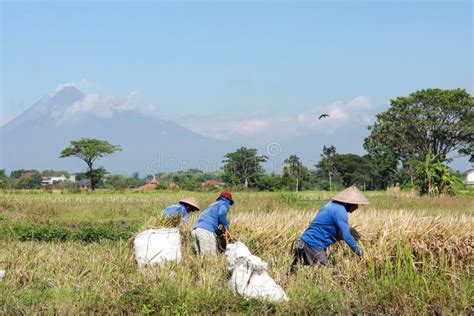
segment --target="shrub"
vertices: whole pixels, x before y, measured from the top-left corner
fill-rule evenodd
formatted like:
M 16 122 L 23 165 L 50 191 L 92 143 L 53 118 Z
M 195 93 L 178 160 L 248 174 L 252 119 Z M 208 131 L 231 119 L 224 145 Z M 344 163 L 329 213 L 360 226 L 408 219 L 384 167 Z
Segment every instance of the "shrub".
M 53 225 L 37 225 L 21 222 L 15 222 L 6 226 L 9 232 L 8 237 L 22 241 L 38 241 L 51 242 L 78 241 L 88 243 L 97 242 L 101 240 L 113 240 L 113 241 L 129 239 L 138 229 L 138 225 L 124 225 L 120 223 L 114 222 L 99 224 L 86 224 L 76 229 L 70 228 L 65 226 Z
M 33 240 L 50 242 L 51 241 L 65 241 L 69 239 L 71 232 L 68 228 L 60 226 L 55 225 L 47 226 L 37 226 L 26 223 L 17 222 L 10 225 L 9 227 L 15 238 L 21 241 L 28 241 Z
M 122 225 L 119 223 L 109 222 L 111 223 L 99 224 L 89 224 L 83 227 L 79 230 L 73 234 L 73 240 L 84 242 L 97 242 L 103 239 L 116 241 L 121 239 L 125 240 L 128 239 L 137 231 L 138 227 L 137 225 Z
M 302 198 L 300 195 L 294 192 L 282 192 L 278 193 L 278 200 L 282 203 L 289 206 L 295 206 L 303 208 L 309 207 L 310 203 Z

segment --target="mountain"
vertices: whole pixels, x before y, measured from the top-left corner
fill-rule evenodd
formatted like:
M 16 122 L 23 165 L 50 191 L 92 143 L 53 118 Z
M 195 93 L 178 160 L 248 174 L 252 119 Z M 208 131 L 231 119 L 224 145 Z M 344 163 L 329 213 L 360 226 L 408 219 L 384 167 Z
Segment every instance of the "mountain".
M 238 144 L 228 141 L 218 140 L 200 135 L 174 122 L 162 120 L 148 113 L 136 109 L 131 101 L 102 98 L 96 95 L 85 95 L 75 87 L 65 87 L 44 97 L 20 115 L 0 128 L 0 169 L 5 169 L 9 172 L 18 169 L 61 169 L 73 172 L 85 170 L 85 164 L 77 158 L 58 159 L 61 150 L 69 145 L 71 140 L 76 140 L 84 137 L 108 140 L 112 144 L 120 144 L 123 150 L 97 161 L 96 166 L 104 166 L 109 172 L 127 174 L 138 170 L 142 175 L 161 172 L 197 168 L 207 172 L 220 169 L 223 155 L 242 146 L 257 148 L 259 153 L 270 157 L 264 168 L 269 172 L 280 172 L 284 161 L 289 155 L 296 154 L 308 168 L 312 168 L 319 161 L 323 146 L 335 145 L 338 153 L 349 153 L 364 154 L 363 139 L 368 135 L 368 131 L 353 124 L 348 124 L 334 132 L 299 136 L 286 141 L 277 139 L 265 144 L 265 140 L 254 137 L 250 140 L 240 139 Z M 456 169 L 465 171 L 470 165 L 465 157 L 452 161 L 451 166 Z
M 2 132 L 14 131 L 22 127 L 29 127 L 41 125 L 48 125 L 53 123 L 53 118 L 54 114 L 63 111 L 70 105 L 74 104 L 75 102 L 83 100 L 85 96 L 81 91 L 73 87 L 65 87 L 57 92 L 44 97 L 37 102 L 32 106 L 13 120 L 2 127 Z
M 0 158 L 0 169 L 14 170 L 19 169 L 64 169 L 72 171 L 85 170 L 85 164 L 77 158 L 58 159 L 61 150 L 69 145 L 71 140 L 76 140 L 85 137 L 108 140 L 112 144 L 120 144 L 123 150 L 97 161 L 96 166 L 103 165 L 108 170 L 115 173 L 129 173 L 136 171 L 146 174 L 191 168 L 198 168 L 204 170 L 215 170 L 219 168 L 224 154 L 236 148 L 234 144 L 202 136 L 189 130 L 174 122 L 165 121 L 152 116 L 132 111 L 105 111 L 106 115 L 94 115 L 86 112 L 63 121 L 66 114 L 84 105 L 86 96 L 75 87 L 66 87 L 61 90 L 44 97 L 16 118 L 0 128 L 1 151 Z

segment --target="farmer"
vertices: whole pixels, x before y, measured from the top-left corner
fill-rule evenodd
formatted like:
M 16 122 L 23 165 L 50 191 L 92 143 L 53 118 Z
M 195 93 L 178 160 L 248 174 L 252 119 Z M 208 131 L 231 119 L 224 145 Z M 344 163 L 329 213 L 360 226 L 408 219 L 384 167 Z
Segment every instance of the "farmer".
M 297 262 L 307 265 L 320 266 L 328 266 L 328 259 L 326 251 L 327 247 L 334 243 L 337 239 L 339 233 L 345 241 L 358 256 L 362 256 L 362 252 L 351 233 L 348 221 L 348 214 L 353 212 L 362 204 L 369 204 L 367 199 L 355 186 L 351 186 L 332 197 L 332 201 L 323 206 L 317 214 L 307 229 L 295 243 L 293 249 L 294 260 L 291 269 L 294 272 Z
M 215 256 L 217 255 L 217 234 L 219 225 L 222 225 L 225 235 L 228 235 L 228 229 L 229 225 L 228 223 L 227 214 L 230 208 L 234 203 L 232 196 L 229 192 L 222 192 L 215 202 L 207 207 L 202 213 L 193 227 L 191 235 L 196 253 L 201 254 L 209 254 Z
M 165 208 L 163 214 L 165 218 L 171 217 L 176 215 L 180 215 L 184 223 L 187 224 L 189 220 L 189 213 L 192 212 L 197 211 L 200 209 L 198 203 L 195 198 L 191 197 L 186 197 L 182 199 L 181 199 L 178 204 L 169 206 Z

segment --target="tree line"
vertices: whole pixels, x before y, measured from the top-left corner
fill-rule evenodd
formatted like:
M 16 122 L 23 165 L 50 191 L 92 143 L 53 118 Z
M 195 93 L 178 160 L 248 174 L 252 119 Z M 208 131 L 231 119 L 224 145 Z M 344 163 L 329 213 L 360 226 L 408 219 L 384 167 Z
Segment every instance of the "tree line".
M 314 189 L 335 190 L 355 184 L 364 189 L 370 190 L 385 189 L 390 186 L 415 187 L 419 188 L 421 194 L 453 194 L 456 187 L 461 185 L 460 176 L 446 165 L 450 162 L 449 154 L 456 153 L 460 156 L 469 156 L 470 162 L 474 162 L 474 98 L 463 89 L 446 90 L 436 89 L 425 89 L 391 100 L 387 110 L 378 114 L 374 124 L 368 127 L 370 133 L 364 140 L 365 155 L 350 154 L 339 154 L 334 146 L 329 144 L 324 146 L 320 155 L 320 160 L 315 166 L 305 166 L 297 155 L 292 155 L 285 159 L 281 174 L 266 174 L 263 164 L 269 159 L 264 155 L 259 155 L 257 149 L 243 147 L 225 155 L 222 170 L 209 173 L 194 169 L 169 173 L 156 174 L 161 181 L 157 188 L 168 188 L 167 183 L 172 183 L 183 189 L 196 190 L 201 188 L 201 183 L 206 180 L 220 180 L 233 189 L 262 190 L 293 190 L 297 191 Z M 120 188 L 124 189 L 138 187 L 146 183 L 152 175 L 140 179 L 137 172 L 130 177 L 109 174 L 104 167 L 93 168 L 96 160 L 121 150 L 120 145 L 113 145 L 104 140 L 84 138 L 73 142 L 60 153 L 60 158 L 77 157 L 87 164 L 87 171 L 79 176 L 90 180 L 92 190 L 98 187 Z M 25 170 L 13 171 L 8 178 L 3 169 L 0 173 L 0 187 L 34 188 L 41 185 L 41 175 L 35 170 L 30 170 L 34 175 L 27 178 L 23 177 Z

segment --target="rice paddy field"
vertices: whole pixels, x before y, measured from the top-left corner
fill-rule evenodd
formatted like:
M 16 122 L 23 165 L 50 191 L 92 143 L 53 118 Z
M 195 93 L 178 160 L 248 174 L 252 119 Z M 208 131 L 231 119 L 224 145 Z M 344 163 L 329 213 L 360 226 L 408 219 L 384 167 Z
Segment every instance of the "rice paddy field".
M 29 314 L 33 313 L 60 314 L 94 313 L 101 314 L 318 314 L 346 313 L 423 314 L 441 313 L 474 314 L 474 239 L 474 197 L 467 195 L 451 197 L 421 197 L 405 193 L 368 192 L 371 204 L 349 215 L 349 222 L 360 232 L 365 255 L 359 260 L 343 242 L 330 246 L 330 268 L 300 267 L 295 274 L 290 274 L 291 244 L 304 230 L 320 207 L 333 195 L 329 192 L 279 193 L 260 193 L 234 192 L 235 203 L 229 214 L 231 232 L 233 237 L 245 243 L 253 253 L 269 263 L 269 274 L 284 288 L 290 300 L 280 304 L 246 299 L 232 294 L 226 287 L 228 276 L 224 255 L 211 258 L 194 256 L 189 238 L 190 227 L 183 227 L 183 261 L 178 265 L 171 263 L 162 268 L 156 267 L 140 271 L 134 261 L 129 239 L 142 229 L 150 226 L 161 213 L 164 207 L 175 203 L 185 195 L 195 196 L 203 207 L 215 201 L 216 193 L 176 192 L 156 191 L 149 193 L 125 192 L 97 192 L 93 194 L 52 194 L 39 191 L 4 191 L 0 196 L 0 268 L 7 272 L 0 284 L 0 314 Z M 195 221 L 198 214 L 192 214 L 190 224 Z

